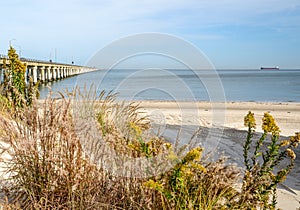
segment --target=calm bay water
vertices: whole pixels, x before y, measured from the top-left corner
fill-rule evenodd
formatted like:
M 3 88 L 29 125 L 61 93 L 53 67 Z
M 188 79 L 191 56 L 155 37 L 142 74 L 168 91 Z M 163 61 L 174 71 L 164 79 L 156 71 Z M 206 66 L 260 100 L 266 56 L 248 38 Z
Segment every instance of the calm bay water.
M 221 92 L 217 87 L 222 84 L 222 91 L 227 101 L 263 101 L 286 102 L 300 102 L 300 70 L 271 70 L 267 71 L 255 70 L 218 70 L 216 75 L 209 71 L 171 70 L 137 70 L 115 69 L 108 71 L 98 71 L 76 76 L 55 82 L 40 86 L 40 90 L 41 98 L 45 98 L 49 93 L 49 86 L 54 91 L 72 90 L 77 85 L 82 88 L 85 85 L 95 84 L 98 88 L 98 91 L 104 90 L 108 91 L 112 90 L 119 93 L 119 99 L 148 100 L 180 100 L 184 101 L 195 100 L 211 100 L 210 94 L 214 91 Z M 208 86 L 207 83 L 214 84 Z

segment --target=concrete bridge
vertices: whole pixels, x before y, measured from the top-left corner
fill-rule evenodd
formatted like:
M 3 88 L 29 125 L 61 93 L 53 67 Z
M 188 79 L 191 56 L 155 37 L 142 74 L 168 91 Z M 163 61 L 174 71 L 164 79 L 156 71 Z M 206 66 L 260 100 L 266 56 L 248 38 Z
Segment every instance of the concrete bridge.
M 96 68 L 76 65 L 59 63 L 49 61 L 43 61 L 25 58 L 21 58 L 20 60 L 25 64 L 27 69 L 26 70 L 25 77 L 27 81 L 25 82 L 28 82 L 29 78 L 32 77 L 34 83 L 37 83 L 39 81 L 42 83 L 44 83 L 61 79 L 72 76 L 89 72 L 97 70 Z M 8 57 L 5 55 L 1 55 L 0 53 L 0 82 L 3 82 L 4 71 L 6 70 L 2 69 L 4 57 L 5 58 L 7 59 L 7 63 L 9 62 Z

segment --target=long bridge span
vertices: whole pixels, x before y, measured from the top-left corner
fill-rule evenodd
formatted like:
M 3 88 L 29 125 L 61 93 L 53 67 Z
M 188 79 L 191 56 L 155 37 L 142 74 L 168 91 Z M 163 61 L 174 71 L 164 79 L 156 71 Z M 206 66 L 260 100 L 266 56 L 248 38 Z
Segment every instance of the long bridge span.
M 96 68 L 92 67 L 82 66 L 70 64 L 59 63 L 48 61 L 44 61 L 26 58 L 20 58 L 21 62 L 25 64 L 26 64 L 26 70 L 25 77 L 27 81 L 25 82 L 28 82 L 30 77 L 32 77 L 34 83 L 37 83 L 39 81 L 42 83 L 44 83 L 61 79 L 76 75 L 85 73 L 97 70 Z M 4 73 L 3 64 L 5 58 L 7 63 L 10 61 L 6 55 L 1 55 L 0 53 L 0 82 L 4 81 L 3 80 Z

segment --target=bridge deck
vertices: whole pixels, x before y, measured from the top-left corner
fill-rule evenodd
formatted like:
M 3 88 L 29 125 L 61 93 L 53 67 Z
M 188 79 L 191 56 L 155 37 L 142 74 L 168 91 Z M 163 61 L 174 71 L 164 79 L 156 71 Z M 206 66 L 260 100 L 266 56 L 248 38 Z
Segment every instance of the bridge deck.
M 21 62 L 22 62 L 27 65 L 26 66 L 26 70 L 25 77 L 28 80 L 31 76 L 35 84 L 38 80 L 42 82 L 55 81 L 53 80 L 62 79 L 71 76 L 75 75 L 89 72 L 97 70 L 96 68 L 71 64 L 60 63 L 48 61 L 43 61 L 34 59 L 24 58 L 20 58 Z M 8 57 L 5 55 L 1 55 L 0 53 L 0 82 L 2 82 L 5 69 L 1 69 L 3 68 L 4 59 L 7 59 L 7 63 L 9 62 Z

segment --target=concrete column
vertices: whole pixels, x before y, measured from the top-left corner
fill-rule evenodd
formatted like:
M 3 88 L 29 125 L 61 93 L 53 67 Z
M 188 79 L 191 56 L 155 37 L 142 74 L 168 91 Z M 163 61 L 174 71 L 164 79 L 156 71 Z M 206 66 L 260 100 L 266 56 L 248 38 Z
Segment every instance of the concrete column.
M 26 67 L 25 76 L 25 83 L 28 84 L 29 80 L 28 81 L 29 76 L 28 78 L 28 73 L 29 69 L 27 65 Z M 1 75 L 2 75 L 2 74 L 1 73 Z M 2 77 L 1 76 L 1 78 L 2 78 Z
M 32 74 L 33 83 L 37 83 L 38 76 L 37 67 L 38 66 L 34 66 L 31 68 Z
M 59 80 L 60 78 L 60 67 L 58 67 L 60 66 L 56 67 L 56 80 Z
M 58 80 L 61 79 L 61 67 L 58 67 L 57 69 L 58 73 L 58 77 L 57 78 Z
M 49 81 L 48 80 L 48 70 L 49 66 L 45 66 L 44 70 L 45 78 L 45 82 Z
M 52 68 L 50 65 L 47 70 L 48 79 L 47 77 L 48 81 L 48 82 L 52 81 Z
M 68 77 L 66 75 L 66 67 L 63 67 L 63 78 L 64 78 Z
M 42 66 L 39 68 L 40 74 L 39 73 L 40 77 L 39 78 L 42 83 L 46 82 L 45 81 L 45 68 L 46 67 Z
M 52 69 L 52 81 L 55 81 L 56 79 L 56 66 L 53 66 Z
M 62 67 L 58 67 L 58 79 L 62 79 Z
M 60 78 L 60 67 L 57 67 L 56 70 L 57 70 L 56 79 L 59 80 Z

